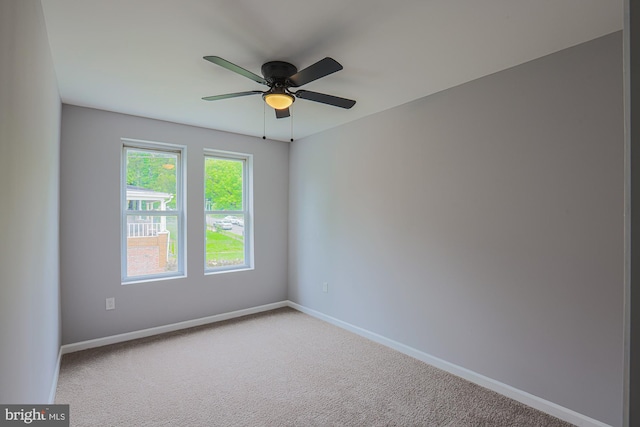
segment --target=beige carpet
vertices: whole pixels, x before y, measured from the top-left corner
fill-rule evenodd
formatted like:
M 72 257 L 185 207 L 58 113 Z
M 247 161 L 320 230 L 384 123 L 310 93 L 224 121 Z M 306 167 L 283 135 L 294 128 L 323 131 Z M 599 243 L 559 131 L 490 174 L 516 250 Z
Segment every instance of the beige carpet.
M 55 403 L 69 403 L 71 426 L 400 426 L 569 426 L 564 422 L 400 353 L 292 309 L 285 308 L 201 327 L 69 354 L 63 356 Z

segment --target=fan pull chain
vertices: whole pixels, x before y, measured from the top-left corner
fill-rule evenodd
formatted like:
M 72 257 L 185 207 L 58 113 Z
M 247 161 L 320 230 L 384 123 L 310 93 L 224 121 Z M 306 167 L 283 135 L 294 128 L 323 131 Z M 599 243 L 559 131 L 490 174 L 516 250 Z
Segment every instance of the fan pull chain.
M 293 142 L 293 111 L 290 110 L 290 141 Z
M 267 139 L 266 138 L 266 104 L 267 103 L 263 102 L 263 140 Z

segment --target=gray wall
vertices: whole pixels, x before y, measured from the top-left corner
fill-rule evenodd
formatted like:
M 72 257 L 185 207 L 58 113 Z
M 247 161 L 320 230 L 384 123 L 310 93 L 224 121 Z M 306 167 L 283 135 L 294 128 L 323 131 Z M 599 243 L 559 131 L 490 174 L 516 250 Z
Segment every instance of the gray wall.
M 288 144 L 80 107 L 63 105 L 62 114 L 61 159 L 61 274 L 63 344 L 71 343 L 203 317 L 285 300 L 287 295 Z M 120 175 L 121 137 L 187 145 L 187 278 L 121 285 L 120 278 Z M 255 270 L 204 276 L 203 148 L 212 148 L 254 154 Z M 116 297 L 116 310 L 105 311 L 106 297 Z
M 625 324 L 626 328 L 625 369 L 626 382 L 625 387 L 625 426 L 633 426 L 640 425 L 640 237 L 640 171 L 639 167 L 640 163 L 640 4 L 625 0 L 625 86 L 625 104 L 627 163 L 626 190 L 628 215 L 627 232 L 627 264 L 626 268 L 627 280 L 625 291 Z
M 60 101 L 40 1 L 36 0 L 0 1 L 0 116 L 0 238 L 2 248 L 0 259 L 0 403 L 48 403 L 60 344 L 59 247 L 58 227 L 59 213 L 59 161 Z
M 290 154 L 289 298 L 302 305 L 379 334 L 583 414 L 618 427 L 622 422 L 623 344 L 623 146 L 622 35 L 616 33 L 293 143 Z M 320 290 L 324 281 L 329 282 L 329 293 Z

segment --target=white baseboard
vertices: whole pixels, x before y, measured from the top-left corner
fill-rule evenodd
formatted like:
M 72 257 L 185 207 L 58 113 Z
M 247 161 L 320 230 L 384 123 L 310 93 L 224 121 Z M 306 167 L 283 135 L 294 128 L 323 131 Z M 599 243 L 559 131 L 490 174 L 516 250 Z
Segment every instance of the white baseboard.
M 375 333 L 332 317 L 312 309 L 300 305 L 291 301 L 287 301 L 289 307 L 322 320 L 410 356 L 445 371 L 491 390 L 536 409 L 580 427 L 611 427 L 609 425 L 531 394 L 495 380 L 470 370 L 446 361 L 413 348 Z
M 271 310 L 288 306 L 288 300 L 264 305 L 211 316 L 167 325 L 126 333 L 64 345 L 60 349 L 61 355 L 87 349 L 113 344 L 179 330 L 227 320 L 239 317 Z M 57 375 L 55 383 L 57 385 Z

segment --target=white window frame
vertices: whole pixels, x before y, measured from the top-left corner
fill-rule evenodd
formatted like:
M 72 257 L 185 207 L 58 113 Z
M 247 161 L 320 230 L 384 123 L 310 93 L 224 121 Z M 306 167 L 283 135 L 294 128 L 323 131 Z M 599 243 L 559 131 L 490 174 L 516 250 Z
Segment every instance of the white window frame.
M 253 155 L 249 154 L 210 149 L 205 149 L 203 159 L 203 193 L 204 215 L 204 255 L 203 259 L 205 275 L 239 271 L 254 270 L 254 257 L 253 210 Z M 244 264 L 222 267 L 211 267 L 207 266 L 206 253 L 206 238 L 207 224 L 206 219 L 208 214 L 225 215 L 244 215 Z M 204 183 L 206 180 L 206 171 L 204 167 L 207 158 L 216 158 L 224 160 L 239 160 L 244 162 L 243 171 L 243 210 L 237 211 L 225 210 L 227 211 L 206 210 L 206 197 Z
M 186 167 L 186 146 L 166 143 L 129 139 L 122 138 L 121 159 L 121 267 L 121 284 L 126 285 L 136 283 L 186 277 L 186 228 L 187 222 L 185 209 L 186 191 L 186 179 L 185 175 Z M 178 236 L 177 235 L 178 252 L 177 256 L 178 260 L 177 270 L 164 273 L 133 276 L 127 276 L 127 216 L 137 214 L 148 216 L 176 216 L 177 220 Z M 176 171 L 176 209 L 168 211 L 158 211 L 128 210 L 127 199 L 127 167 L 126 162 L 128 149 L 153 151 L 177 154 Z

